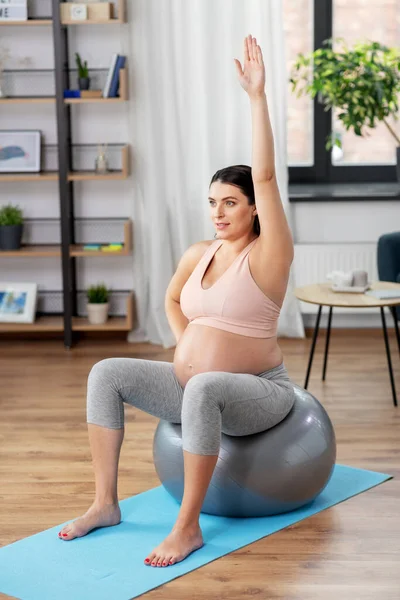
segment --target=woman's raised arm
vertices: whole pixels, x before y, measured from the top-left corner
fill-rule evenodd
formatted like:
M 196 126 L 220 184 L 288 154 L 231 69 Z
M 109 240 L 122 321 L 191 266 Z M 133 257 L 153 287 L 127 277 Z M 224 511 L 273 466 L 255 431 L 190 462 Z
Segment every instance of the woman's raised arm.
M 267 260 L 273 259 L 276 264 L 290 265 L 294 255 L 293 239 L 281 200 L 275 174 L 274 143 L 265 90 L 265 70 L 261 48 L 257 43 L 256 39 L 249 35 L 244 39 L 244 60 L 243 69 L 239 60 L 234 59 L 240 84 L 248 94 L 250 100 L 252 121 L 252 175 L 254 186 L 256 206 L 260 224 L 260 241 L 263 248 L 263 254 Z

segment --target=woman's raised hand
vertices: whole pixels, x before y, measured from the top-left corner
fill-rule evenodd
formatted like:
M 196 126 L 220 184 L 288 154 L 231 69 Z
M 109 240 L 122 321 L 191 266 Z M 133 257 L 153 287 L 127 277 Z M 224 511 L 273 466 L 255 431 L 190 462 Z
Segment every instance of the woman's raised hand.
M 262 52 L 260 47 L 257 43 L 256 38 L 254 38 L 249 34 L 244 40 L 244 63 L 243 70 L 239 60 L 234 59 L 240 84 L 247 93 L 251 96 L 255 96 L 265 92 L 265 69 L 263 61 Z

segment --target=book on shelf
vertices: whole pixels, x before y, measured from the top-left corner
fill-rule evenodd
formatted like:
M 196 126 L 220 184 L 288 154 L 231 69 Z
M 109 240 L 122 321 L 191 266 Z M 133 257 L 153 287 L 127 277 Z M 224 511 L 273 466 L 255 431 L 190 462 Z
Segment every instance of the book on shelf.
M 111 81 L 115 67 L 118 56 L 119 55 L 115 52 L 112 56 L 111 61 L 106 80 L 103 90 L 103 96 L 104 98 L 108 97 Z
M 108 72 L 106 82 L 103 91 L 103 97 L 107 98 L 118 97 L 119 87 L 120 70 L 125 66 L 126 56 L 117 54 L 113 54 L 110 67 Z

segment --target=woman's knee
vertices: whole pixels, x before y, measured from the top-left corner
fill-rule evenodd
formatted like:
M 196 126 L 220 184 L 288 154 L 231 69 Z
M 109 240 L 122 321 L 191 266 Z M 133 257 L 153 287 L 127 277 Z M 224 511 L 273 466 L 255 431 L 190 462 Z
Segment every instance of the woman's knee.
M 116 380 L 116 368 L 115 359 L 109 358 L 95 363 L 89 372 L 87 390 L 87 422 L 111 428 L 121 428 L 124 424 L 124 408 L 118 390 L 118 386 Z
M 207 406 L 214 406 L 221 410 L 223 409 L 223 391 L 221 383 L 213 372 L 206 372 L 197 374 L 190 378 L 185 387 L 183 397 L 183 406 L 188 405 L 193 405 L 197 407 L 206 405 Z
M 88 376 L 88 388 L 100 386 L 105 386 L 113 388 L 117 393 L 123 378 L 123 364 L 120 358 L 107 358 L 101 360 L 93 365 Z

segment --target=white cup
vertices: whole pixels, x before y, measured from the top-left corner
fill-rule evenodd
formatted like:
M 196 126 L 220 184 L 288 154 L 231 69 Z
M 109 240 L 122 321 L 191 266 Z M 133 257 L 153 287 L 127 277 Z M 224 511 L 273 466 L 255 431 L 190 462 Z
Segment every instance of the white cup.
M 353 277 L 353 281 L 352 286 L 362 287 L 366 286 L 368 283 L 368 275 L 367 271 L 359 269 L 357 269 L 352 271 Z

